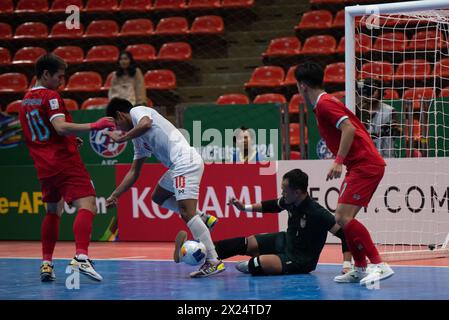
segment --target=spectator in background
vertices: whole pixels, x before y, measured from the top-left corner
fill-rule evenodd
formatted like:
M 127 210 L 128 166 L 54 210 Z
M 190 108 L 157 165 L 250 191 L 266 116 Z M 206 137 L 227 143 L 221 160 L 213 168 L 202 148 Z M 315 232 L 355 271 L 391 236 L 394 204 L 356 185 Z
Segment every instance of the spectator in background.
M 394 108 L 387 104 L 382 102 L 382 93 L 381 84 L 378 80 L 368 78 L 357 82 L 356 86 L 357 90 L 356 98 L 357 115 L 366 128 L 380 154 L 385 158 L 391 158 L 396 157 L 395 147 L 394 149 L 395 138 L 399 137 L 401 133 L 397 122 L 394 116 Z
M 259 153 L 257 147 L 253 142 L 254 138 L 254 131 L 242 126 L 237 132 L 235 137 L 236 147 L 233 154 L 232 158 L 234 163 L 241 163 L 258 162 L 264 160 Z
M 144 78 L 141 70 L 137 66 L 135 60 L 130 52 L 122 51 L 118 62 L 119 66 L 118 70 L 114 72 L 111 82 L 111 86 L 109 90 L 108 97 L 110 100 L 114 98 L 120 98 L 128 100 L 134 105 L 147 105 L 147 100 L 146 91 L 144 83 Z

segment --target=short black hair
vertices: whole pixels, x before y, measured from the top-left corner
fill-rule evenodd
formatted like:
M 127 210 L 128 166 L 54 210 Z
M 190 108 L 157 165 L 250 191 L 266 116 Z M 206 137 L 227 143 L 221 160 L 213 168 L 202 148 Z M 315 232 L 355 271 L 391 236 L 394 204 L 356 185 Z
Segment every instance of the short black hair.
M 117 112 L 120 112 L 129 113 L 133 106 L 130 101 L 120 98 L 114 98 L 109 101 L 109 102 L 106 108 L 106 116 L 111 117 L 115 119 L 117 118 Z
M 56 55 L 52 54 L 48 54 L 41 56 L 37 61 L 35 67 L 35 74 L 38 80 L 39 79 L 41 78 L 45 70 L 49 71 L 50 75 L 53 75 L 60 70 L 64 70 L 68 67 L 67 66 L 66 62 L 61 58 Z
M 295 70 L 295 77 L 298 82 L 303 82 L 307 85 L 312 88 L 322 88 L 323 84 L 324 72 L 322 67 L 318 64 L 314 62 L 305 62 L 297 66 Z
M 299 169 L 294 169 L 284 174 L 283 178 L 284 180 L 288 180 L 289 187 L 296 190 L 299 189 L 304 192 L 307 192 L 308 188 L 308 176 L 306 173 Z

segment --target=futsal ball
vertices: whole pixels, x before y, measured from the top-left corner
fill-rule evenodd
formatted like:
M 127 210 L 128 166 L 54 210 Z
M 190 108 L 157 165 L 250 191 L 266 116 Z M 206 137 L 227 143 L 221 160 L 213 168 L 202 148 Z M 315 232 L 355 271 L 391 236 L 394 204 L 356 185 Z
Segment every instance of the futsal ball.
M 192 266 L 197 265 L 204 263 L 206 256 L 206 248 L 204 244 L 198 241 L 194 240 L 189 240 L 183 243 L 180 251 L 181 261 L 187 264 Z

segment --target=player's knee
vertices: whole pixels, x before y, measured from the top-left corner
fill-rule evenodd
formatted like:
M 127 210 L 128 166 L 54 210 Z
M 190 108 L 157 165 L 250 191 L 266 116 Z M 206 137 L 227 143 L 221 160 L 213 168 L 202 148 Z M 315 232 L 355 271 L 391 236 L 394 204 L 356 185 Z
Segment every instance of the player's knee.
M 251 259 L 250 258 L 248 265 L 248 270 L 251 275 L 258 276 L 265 275 L 265 273 L 261 265 L 259 257 L 255 257 Z
M 258 255 L 258 246 L 256 238 L 254 235 L 253 235 L 246 238 L 247 248 L 247 254 L 251 256 L 255 256 Z

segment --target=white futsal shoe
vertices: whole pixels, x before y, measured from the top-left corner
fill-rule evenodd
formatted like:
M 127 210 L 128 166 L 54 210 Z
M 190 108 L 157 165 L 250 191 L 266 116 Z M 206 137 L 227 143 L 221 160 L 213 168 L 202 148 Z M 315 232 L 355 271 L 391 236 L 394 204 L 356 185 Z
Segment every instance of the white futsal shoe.
M 386 279 L 394 275 L 394 272 L 390 266 L 386 263 L 381 263 L 379 264 L 371 265 L 369 269 L 368 270 L 368 274 L 360 281 L 360 285 L 372 285 L 379 281 Z
M 353 283 L 360 282 L 363 278 L 367 276 L 366 270 L 363 268 L 354 267 L 353 269 L 346 273 L 338 276 L 334 277 L 334 281 L 338 283 Z
M 80 256 L 75 256 L 71 261 L 69 265 L 71 266 L 73 270 L 78 271 L 83 274 L 84 274 L 97 281 L 102 281 L 103 277 L 97 272 L 93 266 L 93 264 L 94 264 L 92 260 L 88 259 L 88 257 L 84 255 L 78 255 Z

